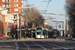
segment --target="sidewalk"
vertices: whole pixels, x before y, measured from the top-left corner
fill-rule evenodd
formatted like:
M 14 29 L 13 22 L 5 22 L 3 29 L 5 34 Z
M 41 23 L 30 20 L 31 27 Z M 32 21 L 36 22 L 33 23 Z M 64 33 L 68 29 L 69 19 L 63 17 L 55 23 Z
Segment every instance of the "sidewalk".
M 59 37 L 55 39 L 55 38 L 42 39 L 29 38 L 25 38 L 17 39 L 10 39 L 4 40 L 0 40 L 0 42 L 7 42 L 20 41 L 75 41 L 75 38 L 71 39 L 70 38 L 62 37 L 61 38 Z
M 40 39 L 30 38 L 22 38 L 20 39 L 11 39 L 0 41 L 1 42 L 9 42 L 20 41 L 65 41 L 65 39 L 59 39 L 55 38 L 57 39 L 53 38 L 44 39 Z
M 69 40 L 74 41 L 75 39 L 75 38 L 70 39 L 69 37 L 61 37 L 61 39 Z M 60 37 L 59 37 L 55 39 L 60 39 Z

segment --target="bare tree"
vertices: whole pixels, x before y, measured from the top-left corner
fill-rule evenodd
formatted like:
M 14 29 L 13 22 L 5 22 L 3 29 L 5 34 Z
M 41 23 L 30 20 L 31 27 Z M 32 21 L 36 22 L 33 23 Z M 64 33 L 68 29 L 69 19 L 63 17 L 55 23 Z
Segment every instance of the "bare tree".
M 29 9 L 24 9 L 24 17 L 23 15 L 24 20 L 28 23 L 29 27 L 33 27 L 32 26 L 34 23 L 34 27 L 39 26 L 43 27 L 44 22 L 44 18 L 43 17 L 40 13 L 36 8 L 27 8 Z M 33 6 L 31 5 L 26 5 L 26 7 Z
M 68 22 L 69 26 L 73 31 L 75 34 L 75 0 L 66 0 L 66 13 L 67 13 L 69 17 L 69 21 Z

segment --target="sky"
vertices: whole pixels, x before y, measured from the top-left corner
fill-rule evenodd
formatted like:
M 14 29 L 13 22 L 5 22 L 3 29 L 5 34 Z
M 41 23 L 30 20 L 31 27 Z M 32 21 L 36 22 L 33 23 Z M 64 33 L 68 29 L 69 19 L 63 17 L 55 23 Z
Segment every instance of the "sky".
M 38 7 L 38 10 L 46 10 L 47 7 L 47 12 L 45 13 L 49 13 L 60 14 L 66 14 L 65 11 L 65 0 L 51 0 L 48 6 L 48 9 L 47 6 L 44 6 Z M 45 19 L 49 19 L 50 20 L 46 20 L 47 24 L 49 24 L 51 20 L 50 19 L 50 15 L 52 18 L 56 18 L 52 20 L 57 21 L 64 21 L 65 24 L 65 16 L 56 15 L 46 14 L 46 17 L 45 14 L 41 14 L 43 15 Z M 27 0 L 28 4 L 36 6 L 39 5 L 44 5 L 49 3 L 47 2 L 42 2 L 45 1 L 49 1 L 47 0 Z M 23 6 L 27 5 L 27 4 L 24 0 L 23 5 Z M 41 13 L 43 12 L 41 11 L 40 11 Z

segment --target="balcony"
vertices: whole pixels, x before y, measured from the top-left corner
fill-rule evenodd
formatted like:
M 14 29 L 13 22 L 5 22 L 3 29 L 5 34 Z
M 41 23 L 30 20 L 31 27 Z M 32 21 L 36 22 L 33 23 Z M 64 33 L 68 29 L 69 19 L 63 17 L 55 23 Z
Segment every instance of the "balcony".
M 8 14 L 12 13 L 10 12 L 12 11 L 7 11 Z
M 11 4 L 11 2 L 5 2 L 6 5 Z
M 10 6 L 6 6 L 6 8 L 12 8 Z

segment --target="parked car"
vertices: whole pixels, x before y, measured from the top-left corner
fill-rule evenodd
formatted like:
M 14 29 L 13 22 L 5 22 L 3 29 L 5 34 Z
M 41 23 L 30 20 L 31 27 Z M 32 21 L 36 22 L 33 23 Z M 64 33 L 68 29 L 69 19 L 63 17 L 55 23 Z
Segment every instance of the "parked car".
M 0 35 L 0 39 L 5 39 L 4 35 Z

